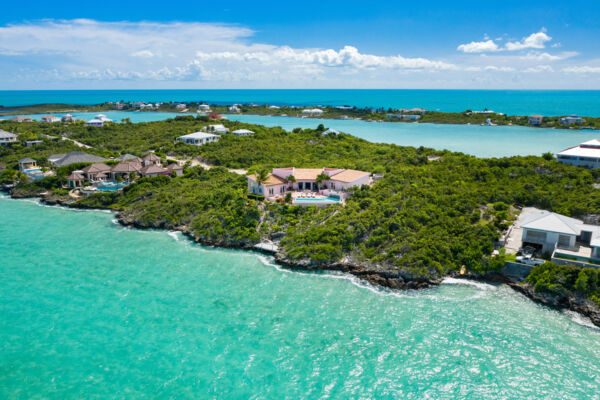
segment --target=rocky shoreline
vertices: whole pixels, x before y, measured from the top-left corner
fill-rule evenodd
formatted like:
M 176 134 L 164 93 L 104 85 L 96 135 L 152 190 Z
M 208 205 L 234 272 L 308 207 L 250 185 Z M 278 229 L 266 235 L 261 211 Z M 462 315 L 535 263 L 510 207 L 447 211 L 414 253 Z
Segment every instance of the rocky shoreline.
M 313 264 L 307 260 L 299 262 L 288 258 L 280 251 L 274 254 L 270 253 L 278 264 L 291 270 L 318 271 L 328 270 L 341 272 L 350 274 L 368 282 L 373 285 L 393 289 L 422 289 L 441 284 L 443 277 L 437 278 L 420 276 L 416 277 L 400 272 L 379 271 L 366 266 L 343 262 L 338 262 L 326 264 Z M 448 277 L 480 281 L 488 283 L 501 283 L 509 285 L 510 287 L 533 301 L 558 310 L 570 310 L 578 313 L 590 319 L 593 324 L 600 328 L 600 308 L 594 303 L 586 299 L 536 292 L 532 285 L 523 282 L 519 283 L 512 281 L 506 276 L 501 273 L 493 273 L 482 275 L 452 273 Z M 121 225 L 138 229 L 164 229 L 182 232 L 187 237 L 197 243 L 208 246 L 245 250 L 260 251 L 254 248 L 254 243 L 246 242 L 233 242 L 213 240 L 194 235 L 189 227 L 185 225 L 162 225 L 154 226 L 143 223 L 114 209 L 117 220 Z M 39 198 L 44 204 L 62 206 L 73 208 L 84 208 L 72 206 L 73 200 L 67 200 L 50 195 L 42 194 L 35 196 L 13 196 L 11 192 L 7 192 L 14 198 Z

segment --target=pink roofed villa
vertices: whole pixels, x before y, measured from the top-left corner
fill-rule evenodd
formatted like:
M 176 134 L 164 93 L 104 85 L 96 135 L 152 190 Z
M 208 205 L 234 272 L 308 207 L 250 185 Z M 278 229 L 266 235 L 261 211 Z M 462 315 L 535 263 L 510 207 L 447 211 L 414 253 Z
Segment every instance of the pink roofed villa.
M 371 173 L 357 170 L 332 168 L 312 168 L 312 169 L 289 167 L 287 168 L 276 168 L 262 180 L 256 175 L 248 175 L 248 193 L 262 195 L 269 201 L 277 201 L 286 197 L 287 193 L 291 194 L 293 205 L 322 205 L 343 203 L 349 194 L 348 189 L 372 184 Z

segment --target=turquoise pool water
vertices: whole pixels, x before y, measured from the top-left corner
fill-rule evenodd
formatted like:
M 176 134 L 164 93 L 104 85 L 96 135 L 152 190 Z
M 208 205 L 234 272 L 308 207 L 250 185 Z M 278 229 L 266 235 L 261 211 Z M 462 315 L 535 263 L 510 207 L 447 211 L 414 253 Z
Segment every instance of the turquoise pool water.
M 299 202 L 340 202 L 340 199 L 335 197 L 327 196 L 329 197 L 321 198 L 296 198 L 294 199 L 294 203 Z
M 102 191 L 116 191 L 121 189 L 126 186 L 128 186 L 126 182 L 106 181 L 105 181 L 103 182 L 98 182 L 96 185 L 97 190 Z
M 115 224 L 111 213 L 67 210 L 0 196 L 0 398 L 6 399 L 136 399 L 140 398 L 307 399 L 317 398 L 480 399 L 598 399 L 600 383 L 600 331 L 583 325 L 580 318 L 537 305 L 507 287 L 448 280 L 439 287 L 421 291 L 397 292 L 377 289 L 341 274 L 312 274 L 292 272 L 276 267 L 270 259 L 253 253 L 202 247 L 173 232 L 129 230 Z

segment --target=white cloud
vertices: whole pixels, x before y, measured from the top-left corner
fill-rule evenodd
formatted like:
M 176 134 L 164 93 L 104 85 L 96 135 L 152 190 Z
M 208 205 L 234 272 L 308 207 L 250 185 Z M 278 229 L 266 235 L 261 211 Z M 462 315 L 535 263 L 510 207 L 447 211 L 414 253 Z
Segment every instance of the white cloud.
M 506 43 L 505 49 L 509 51 L 513 51 L 533 48 L 534 49 L 541 49 L 545 47 L 545 43 L 553 39 L 545 33 L 545 29 L 540 31 L 532 34 L 527 37 L 523 38 L 522 41 L 510 42 Z
M 515 71 L 515 68 L 511 67 L 503 66 L 499 66 L 489 65 L 487 66 L 470 66 L 465 68 L 466 71 L 472 72 L 489 71 L 506 72 L 510 72 Z
M 519 58 L 526 60 L 547 61 L 555 61 L 562 60 L 573 57 L 578 55 L 578 52 L 563 52 L 559 54 L 550 54 L 546 52 L 529 52 L 525 55 Z
M 131 54 L 131 56 L 136 57 L 149 58 L 154 57 L 154 55 L 151 51 L 147 50 L 139 50 L 141 51 L 137 51 Z
M 466 44 L 462 44 L 457 47 L 457 50 L 467 53 L 473 53 L 492 52 L 499 51 L 498 45 L 492 40 L 486 40 L 488 41 L 473 42 Z
M 567 67 L 562 69 L 563 72 L 579 74 L 596 73 L 600 73 L 600 65 L 599 67 L 587 66 L 570 66 L 572 67 Z
M 548 65 L 537 65 L 539 66 L 531 67 L 530 67 L 524 70 L 523 72 L 530 73 L 551 72 L 553 72 L 554 71 L 552 67 Z

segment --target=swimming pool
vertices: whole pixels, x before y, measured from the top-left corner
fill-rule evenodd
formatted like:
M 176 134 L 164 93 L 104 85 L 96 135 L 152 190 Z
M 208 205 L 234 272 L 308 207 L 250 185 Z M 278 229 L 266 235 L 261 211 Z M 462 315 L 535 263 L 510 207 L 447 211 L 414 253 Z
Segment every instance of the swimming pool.
M 321 198 L 298 198 L 294 199 L 293 204 L 300 203 L 325 203 L 323 202 L 332 203 L 339 203 L 340 199 L 336 197 L 327 196 L 329 197 Z
M 100 191 L 116 191 L 121 189 L 127 185 L 127 183 L 122 182 L 110 181 L 106 181 L 104 182 L 98 182 L 96 186 L 97 190 Z

